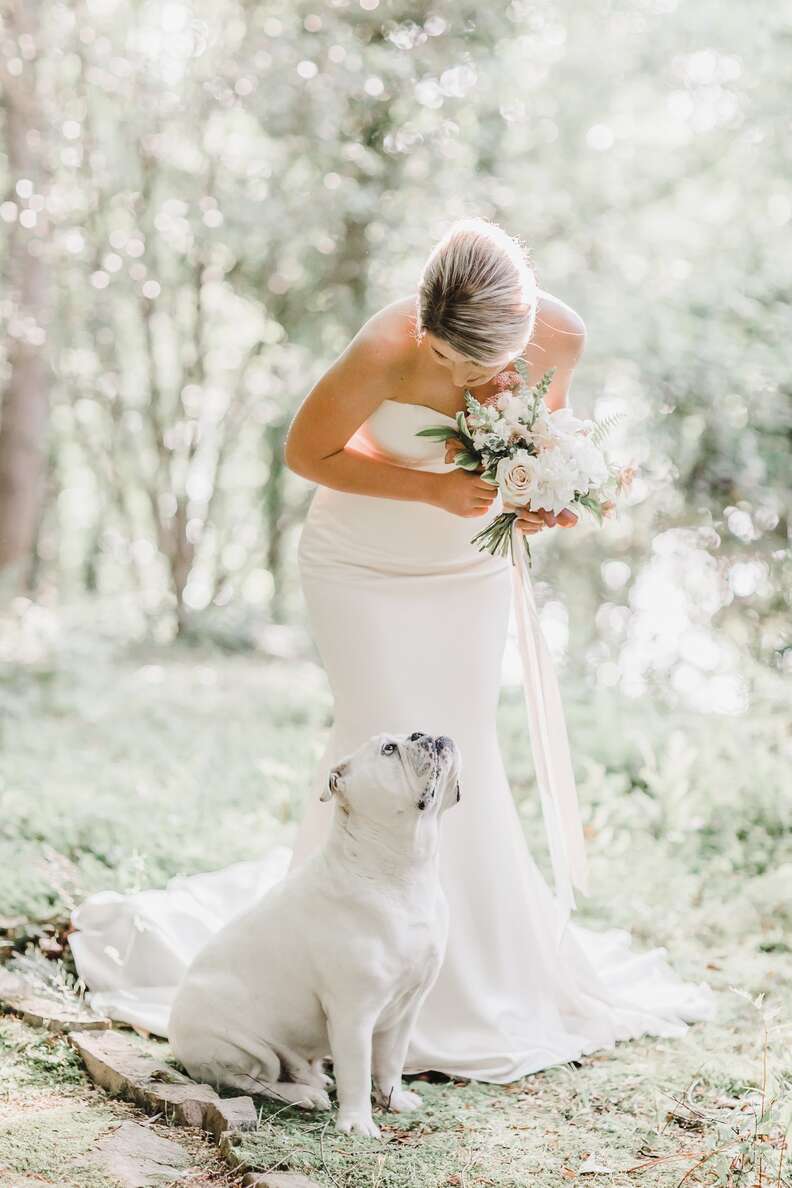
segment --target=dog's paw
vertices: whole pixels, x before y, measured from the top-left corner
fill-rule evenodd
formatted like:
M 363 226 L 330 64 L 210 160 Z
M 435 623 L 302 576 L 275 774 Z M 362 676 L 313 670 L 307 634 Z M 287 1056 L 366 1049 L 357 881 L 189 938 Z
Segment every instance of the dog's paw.
M 314 1060 L 311 1064 L 311 1069 L 316 1083 L 327 1088 L 332 1088 L 335 1084 L 334 1078 L 326 1073 L 323 1068 L 323 1064 L 321 1060 Z
M 401 1088 L 393 1090 L 389 1097 L 381 1092 L 377 1092 L 377 1100 L 388 1112 L 407 1112 L 421 1107 L 423 1103 L 421 1096 L 416 1092 Z
M 341 1109 L 336 1120 L 336 1129 L 342 1132 L 352 1134 L 358 1134 L 369 1137 L 377 1138 L 381 1137 L 380 1129 L 373 1120 L 372 1115 Z
M 329 1110 L 331 1106 L 331 1101 L 325 1090 L 311 1085 L 301 1084 L 294 1087 L 297 1094 L 294 1100 L 294 1104 L 303 1109 L 312 1109 Z
M 390 1102 L 390 1110 L 397 1112 L 404 1112 L 416 1109 L 421 1107 L 423 1103 L 421 1096 L 416 1092 L 410 1090 L 402 1089 L 392 1094 Z

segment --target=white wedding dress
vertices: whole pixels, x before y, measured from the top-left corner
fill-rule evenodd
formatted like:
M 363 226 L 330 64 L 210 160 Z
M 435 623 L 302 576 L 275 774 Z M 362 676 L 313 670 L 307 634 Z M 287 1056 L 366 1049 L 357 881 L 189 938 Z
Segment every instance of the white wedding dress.
M 526 568 L 478 550 L 469 540 L 486 520 L 463 518 L 420 502 L 356 495 L 318 486 L 298 543 L 299 568 L 310 624 L 333 693 L 334 719 L 292 850 L 282 846 L 219 871 L 172 879 L 165 888 L 124 895 L 108 891 L 91 896 L 72 913 L 71 948 L 93 1005 L 112 1017 L 167 1036 L 168 1009 L 179 975 L 207 937 L 318 847 L 327 834 L 335 802 L 319 802 L 319 792 L 331 765 L 374 733 L 420 731 L 450 734 L 462 749 L 461 801 L 443 816 L 439 866 L 450 909 L 449 946 L 438 978 L 421 1009 L 410 1044 L 405 1072 L 434 1071 L 500 1084 L 641 1035 L 680 1037 L 690 1022 L 715 1017 L 715 994 L 706 983 L 682 981 L 669 964 L 665 947 L 637 953 L 625 929 L 587 929 L 569 918 L 574 905 L 571 883 L 585 890 L 585 859 L 557 686 L 539 630 Z M 554 895 L 531 856 L 507 780 L 495 731 L 500 675 L 513 592 L 521 602 L 517 612 L 531 739 L 556 882 Z M 444 445 L 415 431 L 451 418 L 425 406 L 386 400 L 360 428 L 350 444 L 402 465 L 445 471 Z M 492 506 L 492 515 L 503 509 L 499 495 Z

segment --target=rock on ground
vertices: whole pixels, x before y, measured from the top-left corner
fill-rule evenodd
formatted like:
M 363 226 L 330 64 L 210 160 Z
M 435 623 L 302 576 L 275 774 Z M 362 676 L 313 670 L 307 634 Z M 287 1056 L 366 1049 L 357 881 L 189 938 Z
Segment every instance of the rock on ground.
M 74 1001 L 54 999 L 37 991 L 20 976 L 8 970 L 0 968 L 0 1010 L 11 1011 L 19 1015 L 29 1025 L 64 1033 L 78 1030 L 107 1029 L 111 1028 L 111 1021 L 97 1014 L 75 996 Z
M 204 1128 L 212 1134 L 216 1142 L 220 1142 L 223 1134 L 227 1132 L 251 1131 L 256 1129 L 258 1121 L 258 1114 L 252 1098 L 247 1096 L 225 1098 L 207 1104 L 204 1115 Z
M 98 1033 L 77 1032 L 69 1038 L 82 1058 L 92 1079 L 114 1096 L 120 1096 L 135 1103 L 150 1113 L 163 1113 L 167 1119 L 191 1126 L 203 1127 L 205 1112 L 209 1104 L 219 1102 L 219 1096 L 210 1086 L 196 1083 L 168 1065 L 142 1050 L 118 1031 Z
M 250 1173 L 243 1178 L 243 1188 L 322 1188 L 319 1184 L 299 1173 L 285 1172 L 271 1172 L 267 1173 Z
M 191 1162 L 189 1154 L 177 1143 L 160 1137 L 145 1126 L 132 1122 L 122 1122 L 120 1126 L 96 1145 L 93 1152 L 93 1161 L 126 1188 L 146 1188 L 150 1186 L 171 1184 L 186 1176 Z

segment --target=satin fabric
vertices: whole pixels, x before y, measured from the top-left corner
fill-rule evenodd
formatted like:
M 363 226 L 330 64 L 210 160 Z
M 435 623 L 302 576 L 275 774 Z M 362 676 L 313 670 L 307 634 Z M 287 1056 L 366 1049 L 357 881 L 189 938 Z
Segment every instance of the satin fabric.
M 451 734 L 462 750 L 461 802 L 443 815 L 439 870 L 450 908 L 448 948 L 437 980 L 421 1007 L 408 1050 L 406 1073 L 431 1070 L 500 1084 L 641 1035 L 681 1037 L 690 1022 L 716 1017 L 715 995 L 707 983 L 683 981 L 670 966 L 663 946 L 638 953 L 627 930 L 586 928 L 571 919 L 573 883 L 586 890 L 585 852 L 557 681 L 540 630 L 527 569 L 480 551 L 469 540 L 483 524 L 423 503 L 352 494 L 317 486 L 298 544 L 298 564 L 310 627 L 334 697 L 333 723 L 308 792 L 292 853 L 279 846 L 257 862 L 175 881 L 162 891 L 126 896 L 93 896 L 73 912 L 70 941 L 93 1006 L 164 1035 L 177 974 L 212 931 L 323 843 L 335 805 L 318 799 L 330 767 L 375 732 Z M 496 733 L 500 670 L 514 595 L 529 728 L 554 872 L 555 895 L 536 865 L 508 784 Z M 384 400 L 350 442 L 370 455 L 411 467 L 447 471 L 442 442 L 415 436 L 417 429 L 453 419 L 422 405 Z M 498 494 L 489 515 L 503 510 Z M 208 892 L 212 912 L 202 909 Z

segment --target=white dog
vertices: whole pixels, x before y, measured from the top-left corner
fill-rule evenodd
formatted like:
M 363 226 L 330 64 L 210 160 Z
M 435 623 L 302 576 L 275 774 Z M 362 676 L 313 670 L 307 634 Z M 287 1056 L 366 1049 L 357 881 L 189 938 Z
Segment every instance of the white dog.
M 220 929 L 198 953 L 179 984 L 170 1015 L 169 1042 L 174 1055 L 194 1079 L 319 1109 L 331 1108 L 325 1087 L 333 1083 L 321 1068 L 325 1057 L 333 1060 L 339 1110 L 336 1125 L 342 1131 L 379 1137 L 371 1112 L 371 1078 L 378 1101 L 394 1111 L 412 1110 L 422 1103 L 418 1094 L 403 1089 L 401 1079 L 412 1027 L 421 1004 L 438 974 L 447 943 L 448 907 L 438 874 L 438 837 L 440 813 L 460 799 L 460 752 L 451 738 L 415 732 L 409 735 L 376 734 L 332 769 L 321 800 L 337 799 L 327 844 L 242 913 Z

